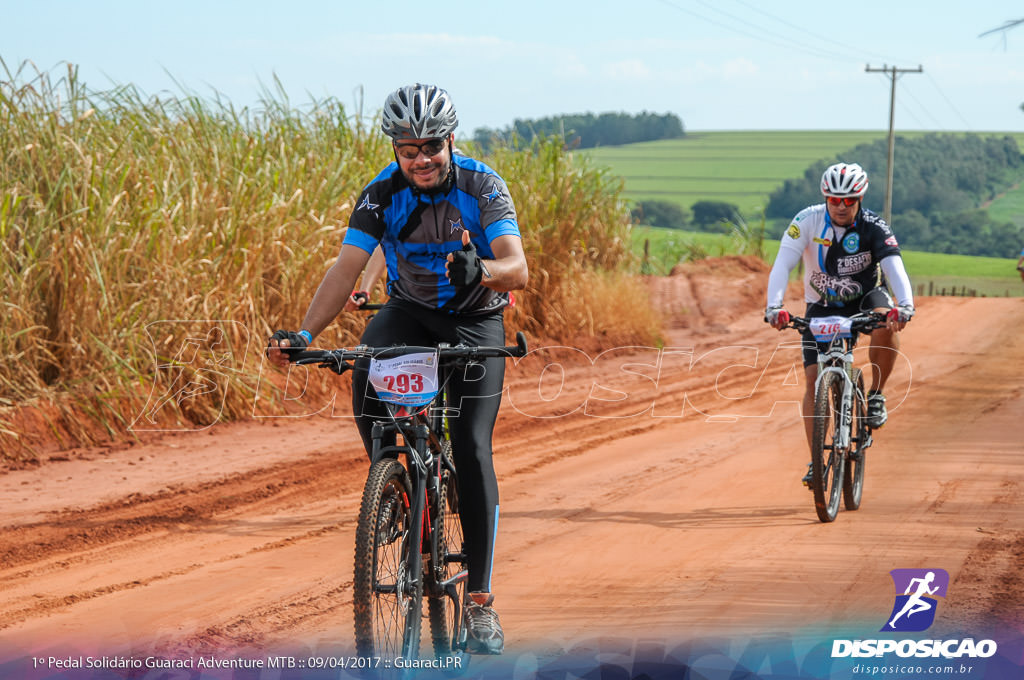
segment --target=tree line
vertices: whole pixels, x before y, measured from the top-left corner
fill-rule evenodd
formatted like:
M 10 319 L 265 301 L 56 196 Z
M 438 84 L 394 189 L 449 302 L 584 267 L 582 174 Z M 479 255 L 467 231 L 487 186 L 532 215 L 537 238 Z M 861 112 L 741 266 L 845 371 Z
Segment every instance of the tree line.
M 893 177 L 892 218 L 894 231 L 903 247 L 922 251 L 1000 257 L 1015 257 L 1024 243 L 1024 229 L 1012 223 L 993 220 L 981 206 L 1021 181 L 1024 171 L 1024 159 L 1013 137 L 981 137 L 977 135 L 930 134 L 913 138 L 897 137 Z M 821 202 L 820 179 L 826 167 L 837 159 L 820 160 L 807 168 L 802 178 L 789 180 L 771 194 L 765 211 L 766 217 L 788 219 L 807 206 Z M 885 139 L 862 144 L 839 155 L 841 160 L 858 163 L 868 172 L 870 185 L 864 204 L 881 215 L 884 203 L 888 147 Z
M 528 142 L 536 137 L 545 138 L 555 136 L 564 139 L 568 148 L 589 148 L 658 140 L 680 138 L 685 135 L 683 123 L 677 115 L 671 113 L 659 114 L 644 112 L 637 114 L 607 112 L 596 115 L 591 113 L 560 115 L 536 119 L 516 119 L 511 126 L 501 129 L 479 128 L 474 131 L 474 141 L 487 151 L 498 141 L 521 140 Z

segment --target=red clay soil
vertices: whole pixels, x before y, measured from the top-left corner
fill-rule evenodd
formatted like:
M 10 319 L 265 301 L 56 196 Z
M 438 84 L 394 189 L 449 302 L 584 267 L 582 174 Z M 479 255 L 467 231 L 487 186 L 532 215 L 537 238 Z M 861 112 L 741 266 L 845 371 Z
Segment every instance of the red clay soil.
M 752 259 L 726 258 L 680 268 L 671 276 L 649 280 L 653 298 L 666 315 L 666 348 L 614 348 L 581 364 L 579 350 L 541 347 L 511 370 L 495 446 L 501 493 L 501 522 L 493 583 L 510 655 L 568 649 L 575 641 L 616 635 L 634 640 L 858 627 L 877 633 L 893 603 L 892 568 L 942 568 L 950 574 L 950 588 L 933 633 L 996 625 L 1022 635 L 1024 603 L 1024 397 L 1022 391 L 1024 299 L 919 298 L 917 316 L 902 335 L 902 355 L 889 385 L 890 420 L 869 452 L 863 506 L 827 525 L 817 521 L 810 493 L 799 484 L 809 456 L 796 405 L 803 390 L 798 354 L 793 331 L 778 334 L 760 320 L 767 268 Z M 216 425 L 198 432 L 171 433 L 144 444 L 75 451 L 39 466 L 0 475 L 0 659 L 65 652 L 183 655 L 245 650 L 352 648 L 352 545 L 366 462 L 350 418 L 312 416 Z M 789 309 L 802 309 L 793 288 Z

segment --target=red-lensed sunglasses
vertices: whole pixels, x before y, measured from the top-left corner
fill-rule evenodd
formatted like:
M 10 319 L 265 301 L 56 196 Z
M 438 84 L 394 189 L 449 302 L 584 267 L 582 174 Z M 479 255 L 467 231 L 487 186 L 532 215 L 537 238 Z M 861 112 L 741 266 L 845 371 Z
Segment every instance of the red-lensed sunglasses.
M 849 207 L 853 206 L 857 203 L 859 199 L 855 197 L 848 197 L 844 198 L 838 197 L 825 197 L 828 203 L 834 206 L 839 206 L 841 203 Z

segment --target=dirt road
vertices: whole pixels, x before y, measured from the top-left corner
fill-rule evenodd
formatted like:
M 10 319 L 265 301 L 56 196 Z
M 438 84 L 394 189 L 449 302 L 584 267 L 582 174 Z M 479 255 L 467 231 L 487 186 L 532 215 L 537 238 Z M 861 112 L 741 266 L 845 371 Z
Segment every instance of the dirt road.
M 599 639 L 658 640 L 831 631 L 875 636 L 893 605 L 892 568 L 946 569 L 951 583 L 931 635 L 995 627 L 1018 636 L 1024 634 L 1024 397 L 1022 391 L 1024 300 L 924 298 L 903 337 L 903 353 L 889 387 L 890 421 L 869 453 L 864 501 L 859 512 L 842 512 L 832 525 L 817 522 L 810 493 L 799 484 L 808 456 L 795 404 L 803 389 L 796 350 L 777 347 L 796 338 L 769 329 L 758 319 L 764 272 L 732 260 L 652 281 L 655 299 L 670 319 L 666 349 L 612 349 L 584 366 L 576 349 L 542 347 L 510 372 L 508 401 L 496 434 L 496 459 L 501 487 L 501 522 L 494 579 L 498 608 L 508 637 L 506 657 L 555 655 Z M 352 544 L 365 463 L 350 419 L 313 417 L 221 425 L 200 432 L 166 436 L 149 444 L 72 452 L 35 468 L 0 474 L 0 677 L 30 656 L 70 654 L 190 655 L 351 648 Z

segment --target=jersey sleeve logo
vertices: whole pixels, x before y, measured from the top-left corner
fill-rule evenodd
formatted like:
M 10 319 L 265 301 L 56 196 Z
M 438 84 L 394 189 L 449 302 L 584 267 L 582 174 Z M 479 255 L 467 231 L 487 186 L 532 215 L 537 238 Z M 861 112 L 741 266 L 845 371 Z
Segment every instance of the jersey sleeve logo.
M 363 199 L 356 209 L 356 211 L 364 210 L 375 211 L 379 208 L 379 204 L 371 203 L 368 194 L 364 195 Z
M 491 190 L 487 193 L 483 194 L 483 196 L 489 204 L 493 200 L 502 196 L 502 193 L 498 186 L 496 182 L 493 182 Z
M 786 232 L 787 236 L 795 240 L 799 238 L 801 233 L 799 226 L 792 222 Z

